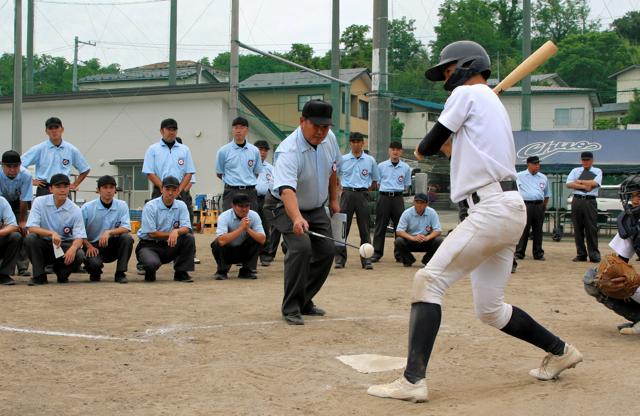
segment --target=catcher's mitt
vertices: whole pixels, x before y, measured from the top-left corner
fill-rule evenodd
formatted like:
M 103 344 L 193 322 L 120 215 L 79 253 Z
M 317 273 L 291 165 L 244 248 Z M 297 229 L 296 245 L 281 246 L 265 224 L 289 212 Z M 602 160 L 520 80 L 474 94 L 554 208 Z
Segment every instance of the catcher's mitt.
M 606 296 L 616 299 L 626 299 L 632 296 L 640 285 L 640 275 L 637 274 L 633 267 L 613 253 L 606 255 L 597 268 L 595 280 L 594 282 L 597 288 Z

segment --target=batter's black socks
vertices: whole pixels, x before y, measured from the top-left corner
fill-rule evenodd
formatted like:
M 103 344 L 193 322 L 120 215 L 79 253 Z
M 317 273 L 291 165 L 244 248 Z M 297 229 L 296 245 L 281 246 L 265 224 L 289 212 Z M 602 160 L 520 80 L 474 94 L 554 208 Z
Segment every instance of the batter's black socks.
M 418 302 L 412 304 L 409 327 L 408 357 L 404 377 L 410 382 L 415 384 L 426 376 L 426 370 L 441 321 L 441 306 L 437 304 L 431 303 Z
M 513 305 L 512 317 L 505 327 L 501 329 L 501 331 L 534 345 L 546 351 L 555 355 L 562 355 L 564 352 L 565 342 L 538 323 L 524 311 Z

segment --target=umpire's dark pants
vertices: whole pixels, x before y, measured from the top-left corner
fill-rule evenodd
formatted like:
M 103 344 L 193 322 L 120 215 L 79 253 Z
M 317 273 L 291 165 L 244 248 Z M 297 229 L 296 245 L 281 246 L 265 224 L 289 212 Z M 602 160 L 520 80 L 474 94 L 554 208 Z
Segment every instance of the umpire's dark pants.
M 45 266 L 53 264 L 53 268 L 54 272 L 58 278 L 68 278 L 73 271 L 78 269 L 84 259 L 85 255 L 82 249 L 77 249 L 74 261 L 68 265 L 64 265 L 64 257 L 55 258 L 53 246 L 51 240 L 42 238 L 35 234 L 28 234 L 24 241 L 32 266 L 32 273 L 34 277 L 45 275 Z M 73 240 L 61 241 L 61 247 L 65 253 L 73 243 Z
M 134 241 L 129 233 L 109 237 L 107 247 L 99 247 L 98 242 L 92 243 L 99 251 L 98 255 L 90 257 L 86 256 L 84 262 L 86 271 L 91 275 L 101 276 L 104 263 L 109 263 L 117 261 L 116 268 L 116 272 L 126 272 L 128 267 L 128 263 L 132 253 Z
M 229 270 L 231 265 L 241 263 L 244 270 L 255 273 L 257 269 L 257 264 L 258 256 L 263 246 L 255 241 L 251 237 L 247 237 L 239 246 L 232 246 L 228 244 L 220 246 L 218 239 L 214 240 L 211 244 L 212 253 L 217 264 L 217 273 L 226 274 Z
M 574 231 L 575 243 L 578 257 L 584 258 L 588 255 L 591 260 L 596 261 L 600 261 L 600 253 L 598 249 L 597 208 L 597 201 L 594 197 L 584 198 L 583 196 L 574 194 L 571 207 L 571 215 Z M 584 241 L 586 237 L 586 249 Z
M 146 271 L 150 271 L 154 272 L 159 269 L 161 265 L 174 261 L 174 271 L 179 272 L 194 271 L 195 243 L 194 235 L 187 233 L 179 236 L 175 246 L 170 248 L 166 240 L 140 240 L 136 248 L 136 256 L 138 261 Z
M 293 234 L 293 225 L 281 202 L 270 195 L 266 198 L 265 207 L 268 215 L 272 215 L 272 224 L 282 233 L 287 249 L 284 259 L 284 296 L 282 306 L 282 312 L 284 316 L 300 314 L 309 310 L 314 306 L 313 298 L 319 291 L 329 275 L 335 253 L 335 245 L 331 240 L 307 235 L 309 234 L 297 235 Z M 323 206 L 317 208 L 300 212 L 309 225 L 309 230 L 330 237 L 332 236 L 330 221 Z
M 389 223 L 389 219 L 393 221 L 394 233 L 404 209 L 404 201 L 402 196 L 402 192 L 397 192 L 393 193 L 393 196 L 382 194 L 384 193 L 380 191 L 376 207 L 376 216 L 374 236 L 374 256 L 380 258 L 384 255 L 384 247 L 387 227 Z
M 370 243 L 369 218 L 368 208 L 369 196 L 367 188 L 355 189 L 344 189 L 341 195 L 340 204 L 341 212 L 346 214 L 346 237 L 348 238 L 354 213 L 355 213 L 360 237 L 360 244 Z M 346 246 L 338 245 L 336 249 L 335 263 L 345 265 L 347 258 L 347 253 Z M 361 259 L 361 264 L 363 265 L 370 260 Z
M 524 258 L 529 238 L 530 228 L 533 235 L 533 245 L 532 252 L 534 259 L 541 259 L 544 255 L 544 251 L 542 247 L 542 232 L 544 221 L 544 205 L 542 200 L 535 201 L 525 201 L 527 213 L 527 223 L 524 229 L 515 251 L 515 255 Z
M 26 251 L 26 247 L 22 243 L 22 247 L 19 252 L 17 258 L 16 263 L 18 272 L 27 271 L 29 264 L 29 259 Z M 20 206 L 21 200 L 15 200 L 9 202 L 13 212 L 18 221 L 20 217 Z
M 265 199 L 266 195 L 258 195 L 257 199 L 258 209 L 258 213 L 261 219 L 266 238 L 264 245 L 262 245 L 259 255 L 261 260 L 266 261 L 271 261 L 274 256 L 270 256 L 270 254 L 268 250 L 269 246 L 269 242 L 271 234 L 271 228 L 270 223 L 264 212 L 264 207 Z
M 8 276 L 12 275 L 20 252 L 23 244 L 23 236 L 18 232 L 13 232 L 5 236 L 0 237 L 0 254 L 1 258 L 0 265 L 0 275 Z
M 258 197 L 257 192 L 254 186 L 246 186 L 236 187 L 225 185 L 222 200 L 223 198 L 222 209 L 224 211 L 230 209 L 232 206 L 232 201 L 234 196 L 238 194 L 244 194 L 248 196 L 251 204 L 250 208 L 258 213 Z
M 435 253 L 442 242 L 444 238 L 439 236 L 425 242 L 414 242 L 401 237 L 397 237 L 394 243 L 395 249 L 404 264 L 413 264 L 416 260 L 412 253 L 413 252 L 425 252 L 421 262 L 426 265 L 431 258 Z

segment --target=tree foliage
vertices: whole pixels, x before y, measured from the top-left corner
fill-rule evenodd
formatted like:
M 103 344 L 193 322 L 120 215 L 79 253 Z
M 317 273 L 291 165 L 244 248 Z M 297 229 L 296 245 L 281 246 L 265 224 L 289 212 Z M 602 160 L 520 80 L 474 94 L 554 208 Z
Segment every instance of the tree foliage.
M 634 92 L 634 96 L 633 100 L 629 104 L 629 110 L 625 119 L 625 124 L 640 124 L 640 92 L 637 88 Z
M 632 44 L 636 45 L 640 44 L 640 11 L 631 11 L 626 14 L 622 17 L 614 20 L 612 24 L 612 28 L 621 36 L 629 40 Z
M 581 34 L 596 31 L 599 26 L 599 22 L 588 22 L 590 10 L 586 0 L 537 0 L 533 7 L 532 16 L 532 25 L 536 36 L 545 40 L 552 40 L 556 43 L 560 42 L 568 36 L 575 34 Z

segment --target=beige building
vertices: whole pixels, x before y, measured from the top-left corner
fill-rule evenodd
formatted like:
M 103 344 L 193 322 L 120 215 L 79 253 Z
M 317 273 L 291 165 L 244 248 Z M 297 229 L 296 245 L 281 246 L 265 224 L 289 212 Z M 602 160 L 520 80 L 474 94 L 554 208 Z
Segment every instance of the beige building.
M 404 125 L 402 137 L 403 149 L 414 149 L 426 134 L 434 125 L 443 109 L 444 104 L 412 98 L 394 97 L 391 104 L 392 110 L 392 116 L 397 118 Z
M 616 103 L 627 103 L 633 100 L 635 88 L 640 90 L 640 65 L 632 65 L 608 77 L 616 79 Z

